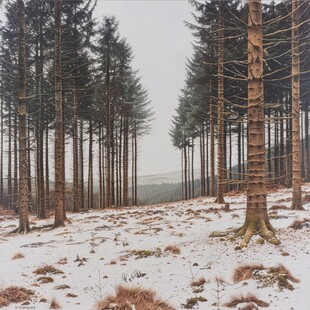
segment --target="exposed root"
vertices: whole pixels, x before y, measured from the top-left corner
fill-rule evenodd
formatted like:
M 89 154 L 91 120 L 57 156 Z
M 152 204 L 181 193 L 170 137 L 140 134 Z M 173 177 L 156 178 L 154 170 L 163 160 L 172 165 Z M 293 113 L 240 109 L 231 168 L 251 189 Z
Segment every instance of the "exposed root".
M 275 232 L 271 225 L 266 224 L 264 221 L 260 221 L 257 223 L 247 223 L 247 222 L 240 228 L 236 230 L 235 231 L 235 237 L 238 238 L 243 237 L 243 239 L 240 245 L 240 247 L 247 247 L 251 239 L 254 235 L 259 235 L 265 240 L 272 244 L 276 245 L 280 244 L 280 242 L 276 237 Z

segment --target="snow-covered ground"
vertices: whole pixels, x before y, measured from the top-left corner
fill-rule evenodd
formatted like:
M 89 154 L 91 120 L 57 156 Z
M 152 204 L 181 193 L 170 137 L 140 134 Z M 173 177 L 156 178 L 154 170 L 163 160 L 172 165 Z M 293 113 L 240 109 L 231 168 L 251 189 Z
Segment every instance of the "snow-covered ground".
M 222 306 L 233 295 L 250 292 L 270 304 L 268 309 L 287 310 L 310 310 L 310 245 L 309 241 L 310 229 L 294 230 L 287 227 L 295 220 L 309 217 L 310 204 L 304 204 L 306 211 L 278 210 L 271 222 L 282 245 L 258 244 L 255 236 L 248 247 L 241 250 L 238 246 L 241 240 L 230 240 L 224 237 L 220 238 L 208 237 L 214 231 L 226 231 L 231 228 L 238 228 L 243 224 L 245 213 L 245 195 L 238 195 L 224 198 L 230 203 L 231 212 L 217 211 L 213 209 L 222 207 L 212 202 L 211 198 L 201 198 L 190 201 L 143 207 L 88 212 L 81 214 L 68 214 L 70 221 L 65 227 L 54 230 L 35 230 L 29 235 L 6 235 L 19 225 L 17 218 L 4 216 L 0 217 L 0 284 L 2 288 L 12 285 L 17 285 L 32 289 L 37 293 L 28 307 L 14 304 L 7 309 L 49 309 L 49 301 L 55 296 L 63 310 L 91 310 L 99 298 L 114 292 L 115 288 L 118 284 L 137 285 L 153 289 L 162 299 L 166 300 L 177 309 L 181 309 L 189 298 L 201 296 L 208 300 L 199 304 L 195 309 L 229 309 Z M 301 283 L 293 283 L 294 290 L 280 290 L 276 284 L 265 287 L 255 280 L 247 280 L 237 284 L 232 281 L 233 272 L 238 265 L 254 263 L 270 267 L 283 264 Z M 50 275 L 55 282 L 42 284 L 38 279 L 40 276 L 33 273 L 35 269 L 49 264 L 63 271 L 63 274 Z M 276 205 L 290 206 L 291 191 L 282 189 L 268 195 L 268 207 Z M 194 293 L 190 283 L 203 276 L 207 281 L 201 288 L 201 292 Z M 54 222 L 52 217 L 48 220 L 31 219 L 32 227 L 42 226 Z M 170 245 L 176 245 L 180 248 L 181 254 L 173 254 L 163 250 Z M 222 277 L 227 283 L 217 292 L 216 277 Z M 303 186 L 303 195 L 310 193 L 310 183 Z M 13 255 L 20 252 L 26 257 L 12 261 Z M 83 265 L 75 261 L 78 254 L 79 258 L 87 258 Z M 221 296 L 220 307 L 216 307 L 217 293 Z M 67 285 L 68 288 L 57 290 L 58 285 Z M 47 302 L 40 302 L 41 298 L 46 298 Z M 63 264 L 58 264 L 61 259 Z

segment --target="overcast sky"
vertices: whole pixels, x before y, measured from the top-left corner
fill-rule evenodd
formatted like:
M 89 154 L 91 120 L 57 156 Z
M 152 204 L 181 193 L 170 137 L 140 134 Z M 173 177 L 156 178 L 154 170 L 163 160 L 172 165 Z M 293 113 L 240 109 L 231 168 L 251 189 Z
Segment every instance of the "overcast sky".
M 155 112 L 155 119 L 152 124 L 152 131 L 140 142 L 139 175 L 152 174 L 180 170 L 180 153 L 173 148 L 168 134 L 171 124 L 171 119 L 178 102 L 179 89 L 184 86 L 186 57 L 190 57 L 192 53 L 191 43 L 192 39 L 190 32 L 184 25 L 184 21 L 191 21 L 191 7 L 187 1 L 150 1 L 146 0 L 134 1 L 114 1 L 99 0 L 95 14 L 96 18 L 100 23 L 103 15 L 115 15 L 119 23 L 120 36 L 126 37 L 128 42 L 132 46 L 135 57 L 133 63 L 134 68 L 140 70 L 141 82 L 149 91 L 150 100 Z

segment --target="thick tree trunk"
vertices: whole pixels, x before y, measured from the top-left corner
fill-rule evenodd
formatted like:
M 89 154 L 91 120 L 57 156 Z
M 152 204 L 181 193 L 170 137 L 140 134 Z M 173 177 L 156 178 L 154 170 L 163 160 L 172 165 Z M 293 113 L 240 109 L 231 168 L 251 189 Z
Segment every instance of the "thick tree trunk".
M 63 110 L 62 95 L 61 78 L 62 80 L 61 71 L 61 14 L 62 0 L 55 0 L 55 213 L 54 228 L 64 226 L 64 175 L 63 171 L 64 163 L 64 159 L 63 128 Z
M 265 123 L 264 114 L 263 68 L 262 27 L 262 5 L 261 0 L 249 0 L 248 27 L 248 142 L 247 179 L 247 202 L 246 217 L 244 225 L 237 231 L 237 236 L 244 236 L 241 246 L 247 246 L 252 236 L 258 234 L 270 242 L 276 244 L 280 242 L 276 239 L 274 230 L 270 223 L 268 218 L 267 207 L 265 181 L 265 140 L 264 127 Z
M 18 0 L 19 18 L 19 105 L 18 109 L 19 127 L 19 175 L 20 179 L 19 184 L 19 224 L 18 233 L 26 233 L 30 231 L 29 218 L 28 214 L 29 204 L 28 179 L 27 180 L 28 172 L 27 147 L 26 115 L 27 113 L 26 100 L 26 53 L 25 30 L 25 8 L 23 0 Z
M 225 175 L 225 170 L 224 166 L 225 164 L 225 160 L 224 143 L 225 145 L 224 136 L 224 76 L 223 78 L 224 70 L 224 19 L 223 10 L 224 2 L 220 0 L 219 7 L 219 19 L 218 42 L 218 117 L 217 122 L 218 150 L 217 183 L 217 197 L 215 202 L 221 204 L 225 203 L 224 199 Z
M 291 208 L 295 210 L 303 210 L 302 204 L 301 181 L 300 154 L 300 65 L 299 42 L 299 7 L 300 3 L 299 0 L 292 0 L 292 68 L 292 183 L 293 187 L 292 200 L 292 204 Z

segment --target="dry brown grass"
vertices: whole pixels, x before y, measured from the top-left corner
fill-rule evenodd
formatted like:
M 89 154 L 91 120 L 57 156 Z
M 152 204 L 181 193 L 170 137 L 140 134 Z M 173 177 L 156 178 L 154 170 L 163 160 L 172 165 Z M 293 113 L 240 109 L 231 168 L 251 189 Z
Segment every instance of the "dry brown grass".
M 253 272 L 257 270 L 261 270 L 265 268 L 261 265 L 255 264 L 251 264 L 253 265 L 242 265 L 236 268 L 233 275 L 233 279 L 234 283 L 237 283 L 246 280 L 251 279 L 253 275 Z
M 46 265 L 38 268 L 34 271 L 32 272 L 38 275 L 41 274 L 39 275 L 56 274 L 63 274 L 64 272 L 58 269 L 51 265 Z
M 176 245 L 169 245 L 165 247 L 164 251 L 166 252 L 170 252 L 174 254 L 179 254 L 181 253 L 180 248 Z
M 294 286 L 288 281 L 290 281 L 294 283 L 299 283 L 300 281 L 291 274 L 284 266 L 280 264 L 279 266 L 269 268 L 268 270 L 268 274 L 267 278 L 265 282 L 269 282 L 274 283 L 276 282 L 281 290 L 283 289 L 294 290 Z
M 34 291 L 26 289 L 22 287 L 12 286 L 11 286 L 0 291 L 0 307 L 6 307 L 10 305 L 12 303 L 18 303 L 27 301 L 31 300 L 31 296 L 34 295 Z
M 24 254 L 23 254 L 19 252 L 15 254 L 12 258 L 12 260 L 22 259 L 25 258 Z
M 67 259 L 65 256 L 64 258 L 60 258 L 58 262 L 57 263 L 57 264 L 64 265 L 68 263 Z
M 224 304 L 224 307 L 233 308 L 240 304 L 245 303 L 255 304 L 260 307 L 269 307 L 269 304 L 266 302 L 257 298 L 254 294 L 246 294 L 248 295 L 243 295 L 235 296 L 231 297 L 230 301 Z M 251 307 L 250 309 L 252 309 Z
M 308 218 L 306 218 L 302 220 L 296 220 L 288 227 L 293 229 L 295 230 L 298 230 L 303 228 L 303 224 L 307 222 L 310 222 L 310 219 Z
M 59 285 L 54 288 L 55 290 L 59 290 L 70 289 L 70 286 L 69 286 L 65 284 L 63 285 Z
M 44 284 L 54 282 L 53 278 L 46 276 L 42 276 L 44 277 L 40 277 L 36 280 L 38 281 L 42 284 Z
M 191 282 L 191 287 L 198 287 L 203 285 L 207 282 L 206 281 L 204 277 L 202 277 L 198 278 L 198 279 Z
M 60 305 L 56 299 L 57 298 L 53 298 L 51 301 L 50 305 L 50 309 L 61 309 L 61 306 Z
M 162 301 L 156 297 L 156 293 L 154 291 L 145 289 L 140 287 L 129 287 L 120 285 L 116 287 L 116 294 L 113 296 L 108 296 L 103 300 L 97 303 L 96 310 L 107 310 L 111 308 L 111 305 L 115 305 L 115 309 L 128 310 L 132 310 L 134 305 L 136 310 L 175 310 L 173 307 L 169 306 L 166 302 Z

